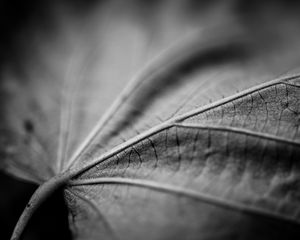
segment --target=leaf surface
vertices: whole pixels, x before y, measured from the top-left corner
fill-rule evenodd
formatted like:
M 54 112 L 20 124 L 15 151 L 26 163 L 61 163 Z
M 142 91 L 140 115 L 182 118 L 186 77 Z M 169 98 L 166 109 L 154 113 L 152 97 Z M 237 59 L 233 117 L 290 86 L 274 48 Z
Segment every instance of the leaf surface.
M 1 134 L 1 168 L 22 179 L 43 184 L 25 210 L 25 215 L 46 197 L 45 192 L 54 186 L 63 185 L 66 199 L 70 212 L 70 225 L 75 239 L 200 239 L 265 238 L 271 228 L 281 234 L 283 228 L 290 229 L 288 234 L 299 233 L 299 196 L 300 116 L 300 79 L 297 73 L 300 55 L 298 43 L 299 33 L 295 25 L 288 28 L 270 29 L 271 33 L 263 33 L 235 19 L 230 19 L 233 10 L 220 4 L 204 13 L 199 8 L 193 16 L 191 6 L 184 2 L 143 4 L 130 1 L 126 3 L 113 1 L 100 4 L 79 15 L 60 7 L 61 12 L 53 11 L 53 28 L 49 39 L 37 28 L 29 29 L 31 36 L 23 36 L 31 42 L 24 54 L 24 59 L 18 67 L 11 63 L 2 75 L 1 88 L 3 99 L 1 106 L 2 119 Z M 20 234 L 19 226 L 25 223 L 21 218 L 22 224 L 17 225 L 16 235 Z

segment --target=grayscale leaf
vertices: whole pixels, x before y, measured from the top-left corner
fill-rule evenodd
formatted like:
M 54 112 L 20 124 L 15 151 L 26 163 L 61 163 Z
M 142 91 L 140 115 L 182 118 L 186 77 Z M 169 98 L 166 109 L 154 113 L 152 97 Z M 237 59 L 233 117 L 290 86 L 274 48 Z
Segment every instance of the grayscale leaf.
M 53 10 L 54 27 L 47 36 L 38 27 L 29 29 L 29 34 L 23 36 L 26 40 L 25 57 L 20 66 L 8 65 L 1 77 L 1 153 L 3 157 L 0 167 L 15 176 L 41 185 L 28 204 L 16 226 L 12 239 L 18 239 L 35 209 L 59 187 L 63 187 L 70 215 L 69 222 L 74 239 L 266 239 L 265 234 L 277 225 L 286 225 L 299 228 L 300 218 L 299 197 L 300 165 L 300 77 L 297 70 L 300 61 L 299 24 L 285 26 L 285 21 L 274 19 L 277 28 L 268 28 L 269 24 L 254 28 L 236 18 L 231 4 L 218 4 L 202 12 L 201 8 L 193 10 L 187 1 L 172 1 L 149 3 L 134 1 L 112 1 L 99 4 L 86 14 L 76 14 L 60 7 L 61 12 Z

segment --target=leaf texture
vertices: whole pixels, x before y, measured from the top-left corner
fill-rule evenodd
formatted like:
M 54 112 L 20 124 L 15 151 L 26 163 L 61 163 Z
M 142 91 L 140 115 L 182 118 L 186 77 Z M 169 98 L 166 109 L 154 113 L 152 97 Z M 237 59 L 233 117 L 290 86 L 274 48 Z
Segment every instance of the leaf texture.
M 28 29 L 31 35 L 24 37 L 31 41 L 21 66 L 9 65 L 2 75 L 1 132 L 1 168 L 22 179 L 42 184 L 25 211 L 25 217 L 33 205 L 47 197 L 42 190 L 63 185 L 70 214 L 69 223 L 75 239 L 261 239 L 299 234 L 300 211 L 299 207 L 300 105 L 300 78 L 297 70 L 300 58 L 299 31 L 292 23 L 286 29 L 283 21 L 276 19 L 279 29 L 267 28 L 269 32 L 265 32 L 264 25 L 257 29 L 239 19 L 231 19 L 235 13 L 231 5 L 216 4 L 202 12 L 201 7 L 194 12 L 188 1 L 149 3 L 133 1 L 110 1 L 96 5 L 86 13 L 76 14 L 61 6 L 53 10 L 53 28 L 50 40 L 37 28 Z M 18 224 L 15 233 L 20 234 Z

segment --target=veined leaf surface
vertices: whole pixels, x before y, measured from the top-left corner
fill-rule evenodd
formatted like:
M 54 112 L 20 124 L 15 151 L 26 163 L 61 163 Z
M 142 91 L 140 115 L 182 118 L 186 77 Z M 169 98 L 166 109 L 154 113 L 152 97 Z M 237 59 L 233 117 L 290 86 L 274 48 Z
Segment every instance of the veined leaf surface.
M 60 6 L 53 9 L 53 28 L 47 36 L 39 27 L 29 28 L 23 37 L 26 41 L 26 49 L 18 67 L 10 63 L 2 73 L 1 90 L 1 114 L 2 156 L 1 168 L 19 178 L 41 184 L 27 206 L 16 227 L 12 239 L 18 238 L 35 209 L 58 187 L 63 187 L 70 214 L 69 223 L 75 239 L 230 239 L 265 238 L 267 233 L 279 226 L 290 229 L 287 234 L 299 233 L 299 204 L 300 108 L 300 78 L 297 71 L 300 56 L 298 27 L 291 24 L 285 27 L 285 22 L 277 18 L 278 29 L 260 27 L 255 30 L 239 19 L 232 19 L 233 9 L 220 4 L 203 12 L 190 6 L 188 1 L 145 3 L 133 1 L 112 1 L 95 5 L 84 14 L 78 14 Z

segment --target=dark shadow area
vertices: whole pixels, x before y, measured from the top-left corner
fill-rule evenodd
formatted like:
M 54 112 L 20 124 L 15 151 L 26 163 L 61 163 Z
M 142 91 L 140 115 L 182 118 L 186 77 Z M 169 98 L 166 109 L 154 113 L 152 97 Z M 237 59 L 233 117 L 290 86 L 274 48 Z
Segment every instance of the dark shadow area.
M 91 10 L 97 1 L 95 0 L 86 1 L 82 0 L 30 0 L 26 1 L 12 0 L 1 0 L 0 3 L 0 71 L 4 63 L 13 63 L 13 65 L 19 64 L 24 60 L 23 51 L 27 44 L 21 36 L 23 32 L 28 32 L 28 29 L 39 27 L 46 32 L 50 32 L 54 30 L 56 11 L 59 8 L 64 8 L 76 14 L 86 14 Z

